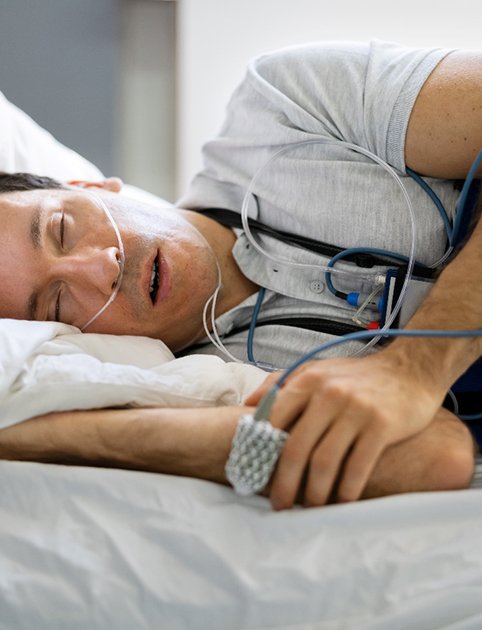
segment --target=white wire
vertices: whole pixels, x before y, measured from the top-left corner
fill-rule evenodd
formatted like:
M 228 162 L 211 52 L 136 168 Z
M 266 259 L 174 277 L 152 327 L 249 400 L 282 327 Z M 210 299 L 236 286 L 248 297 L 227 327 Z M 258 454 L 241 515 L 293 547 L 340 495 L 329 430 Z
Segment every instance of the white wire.
M 445 253 L 443 254 L 441 258 L 431 265 L 430 264 L 430 268 L 435 269 L 444 264 L 446 260 L 450 257 L 454 250 L 454 246 L 449 246 Z
M 208 324 L 207 319 L 207 313 L 209 306 L 212 302 L 215 297 L 216 293 L 220 287 L 217 287 L 214 293 L 207 300 L 203 309 L 203 327 L 206 335 L 214 346 L 220 349 L 219 345 L 215 338 L 211 334 Z
M 215 315 L 217 299 L 222 288 L 222 280 L 221 271 L 218 263 L 216 259 L 218 274 L 218 284 L 213 294 L 208 299 L 203 309 L 203 327 L 207 337 L 215 347 L 232 361 L 238 363 L 243 363 L 243 361 L 237 358 L 229 352 L 222 342 L 217 331 L 215 319 Z M 207 313 L 211 303 L 211 325 L 213 334 L 210 332 L 207 319 Z
M 383 167 L 392 177 L 400 188 L 408 208 L 412 237 L 406 274 L 399 297 L 390 316 L 380 330 L 380 334 L 373 338 L 362 348 L 356 352 L 352 356 L 365 352 L 379 341 L 382 336 L 382 332 L 390 327 L 400 311 L 412 274 L 415 261 L 415 253 L 416 231 L 414 208 L 406 188 L 401 179 L 392 167 L 383 160 L 368 150 L 350 143 L 333 139 L 320 138 L 286 145 L 277 151 L 263 164 L 257 170 L 249 185 L 243 200 L 241 211 L 242 224 L 248 240 L 263 256 L 279 265 L 287 265 L 302 268 L 310 268 L 340 275 L 348 275 L 353 278 L 353 273 L 325 266 L 291 262 L 279 259 L 263 249 L 254 237 L 249 227 L 248 214 L 248 206 L 259 177 L 271 163 L 287 152 L 303 146 L 321 144 L 332 144 L 350 149 L 367 157 Z M 357 279 L 363 278 L 373 282 L 372 276 L 364 276 L 360 274 Z
M 83 190 L 83 193 L 91 197 L 102 209 L 112 225 L 118 241 L 119 253 L 119 274 L 113 291 L 110 297 L 94 316 L 89 319 L 80 329 L 82 332 L 102 314 L 115 299 L 120 289 L 121 283 L 123 278 L 125 265 L 125 254 L 124 247 L 119 229 L 105 203 L 99 196 L 90 191 Z

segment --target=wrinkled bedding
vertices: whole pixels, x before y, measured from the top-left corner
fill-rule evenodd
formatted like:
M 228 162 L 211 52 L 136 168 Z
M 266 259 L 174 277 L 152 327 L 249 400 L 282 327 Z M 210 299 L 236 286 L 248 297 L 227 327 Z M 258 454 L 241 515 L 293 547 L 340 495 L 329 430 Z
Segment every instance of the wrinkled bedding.
M 413 629 L 422 630 L 479 630 L 482 625 L 482 494 L 480 490 L 405 495 L 325 508 L 274 513 L 265 498 L 238 498 L 227 488 L 208 482 L 139 472 L 72 467 L 0 461 L 0 630 L 106 630 L 158 629 L 221 630 L 280 628 L 295 630 L 360 630 Z

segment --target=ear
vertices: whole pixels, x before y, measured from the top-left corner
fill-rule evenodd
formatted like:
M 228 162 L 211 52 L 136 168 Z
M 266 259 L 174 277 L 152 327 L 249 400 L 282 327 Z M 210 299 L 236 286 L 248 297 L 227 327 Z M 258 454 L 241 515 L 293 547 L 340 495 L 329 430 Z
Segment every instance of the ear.
M 67 182 L 69 185 L 81 188 L 98 188 L 109 191 L 114 193 L 118 193 L 122 189 L 123 183 L 121 179 L 117 177 L 111 177 L 100 181 L 93 182 L 82 180 L 74 180 Z

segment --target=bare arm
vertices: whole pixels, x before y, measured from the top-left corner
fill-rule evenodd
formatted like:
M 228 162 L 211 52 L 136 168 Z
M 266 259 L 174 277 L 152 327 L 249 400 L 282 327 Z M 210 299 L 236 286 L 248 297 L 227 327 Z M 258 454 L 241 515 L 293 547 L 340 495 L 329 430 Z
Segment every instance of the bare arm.
M 239 415 L 253 409 L 246 407 L 224 407 L 207 409 L 116 409 L 54 413 L 34 418 L 0 431 L 0 458 L 54 463 L 114 467 L 188 476 L 226 484 L 224 468 Z M 473 469 L 472 442 L 467 430 L 456 418 L 444 410 L 440 410 L 435 422 L 420 434 L 387 449 L 378 462 L 362 494 L 363 499 L 398 493 L 465 488 L 471 479 Z M 296 501 L 311 504 L 302 488 Z M 285 499 L 289 505 L 289 494 Z
M 124 468 L 189 476 L 225 483 L 224 465 L 228 455 L 237 420 L 242 412 L 248 412 L 246 407 L 221 407 L 196 409 L 115 409 L 53 413 L 31 419 L 0 431 L 0 458 L 71 464 L 82 464 Z
M 409 121 L 406 138 L 405 155 L 407 166 L 423 175 L 446 178 L 465 178 L 472 162 L 482 147 L 482 51 L 457 51 L 448 55 L 435 69 L 424 85 L 417 99 Z M 482 168 L 478 174 L 482 175 Z
M 477 154 L 482 148 L 482 52 L 457 51 L 445 58 L 434 71 L 425 84 L 416 102 L 409 122 L 406 141 L 406 161 L 408 166 L 426 175 L 435 177 L 464 178 Z M 407 328 L 459 329 L 482 328 L 482 223 L 480 219 L 467 244 L 440 276 L 429 297 L 418 310 Z M 421 377 L 430 381 L 443 392 L 482 354 L 482 338 L 441 341 L 397 339 L 389 349 L 403 363 L 409 362 Z M 479 200 L 479 217 L 482 212 L 482 196 Z M 482 166 L 477 174 L 482 177 Z
M 426 329 L 453 330 L 482 329 L 482 221 L 479 220 L 467 244 L 441 274 L 426 300 L 422 304 L 409 323 L 407 329 Z M 385 355 L 405 370 L 411 371 L 425 382 L 439 397 L 443 397 L 452 384 L 482 355 L 482 337 L 474 338 L 420 339 L 398 338 L 385 350 Z

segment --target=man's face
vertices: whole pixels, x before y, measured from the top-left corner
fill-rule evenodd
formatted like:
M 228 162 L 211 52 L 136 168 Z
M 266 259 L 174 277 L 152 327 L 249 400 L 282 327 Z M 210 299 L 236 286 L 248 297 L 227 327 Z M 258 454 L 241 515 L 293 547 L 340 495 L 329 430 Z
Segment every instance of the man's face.
M 119 244 L 113 228 L 96 199 L 83 190 L 40 190 L 0 194 L 0 214 L 2 225 L 0 232 L 0 317 L 21 319 L 58 320 L 82 328 L 108 300 L 119 277 Z M 101 191 L 102 199 L 110 211 L 119 229 L 125 249 L 125 268 L 119 292 L 113 303 L 87 328 L 86 332 L 139 335 L 161 339 L 173 350 L 184 347 L 202 335 L 202 311 L 207 300 L 214 291 L 218 280 L 216 261 L 213 251 L 202 235 L 188 222 L 186 213 L 142 204 L 109 192 Z

